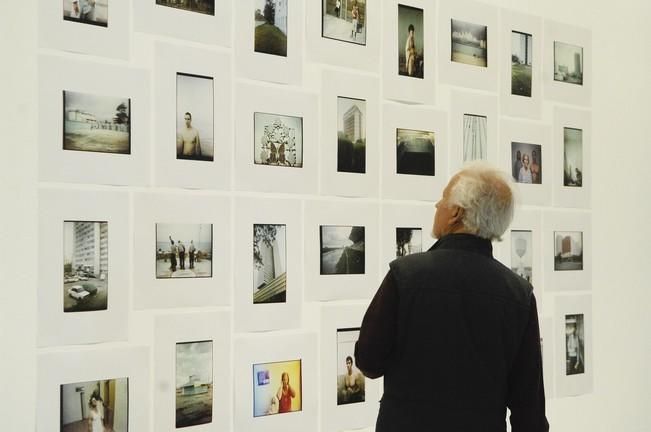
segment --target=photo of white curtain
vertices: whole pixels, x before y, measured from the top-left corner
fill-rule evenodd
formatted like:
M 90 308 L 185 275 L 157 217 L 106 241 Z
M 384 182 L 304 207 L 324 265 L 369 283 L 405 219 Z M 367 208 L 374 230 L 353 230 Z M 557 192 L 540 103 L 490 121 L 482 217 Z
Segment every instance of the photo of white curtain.
M 475 160 L 483 160 L 487 159 L 487 118 L 483 116 L 464 114 L 463 123 L 463 161 L 465 162 Z

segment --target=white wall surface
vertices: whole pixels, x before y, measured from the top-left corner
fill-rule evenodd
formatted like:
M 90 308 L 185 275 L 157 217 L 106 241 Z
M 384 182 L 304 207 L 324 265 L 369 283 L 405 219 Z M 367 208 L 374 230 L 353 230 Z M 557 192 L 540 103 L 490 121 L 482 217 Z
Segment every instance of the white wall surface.
M 554 399 L 548 402 L 548 415 L 553 431 L 628 432 L 650 432 L 651 428 L 651 292 L 647 270 L 651 262 L 651 225 L 648 218 L 651 213 L 651 139 L 648 134 L 651 115 L 651 26 L 651 3 L 647 0 L 486 0 L 491 4 L 589 28 L 593 31 L 593 172 L 592 222 L 594 267 L 592 293 L 593 297 L 595 378 L 594 393 L 576 398 Z M 37 1 L 3 2 L 0 6 L 0 132 L 0 332 L 0 381 L 6 391 L 0 392 L 0 429 L 9 432 L 33 431 L 35 426 L 36 378 L 36 296 L 37 134 L 36 75 Z M 151 325 L 149 312 L 130 312 L 132 341 Z M 149 64 L 148 39 L 141 35 L 135 39 L 134 64 Z M 543 295 L 543 309 L 551 311 L 553 299 Z M 545 120 L 551 123 L 551 112 L 545 112 Z

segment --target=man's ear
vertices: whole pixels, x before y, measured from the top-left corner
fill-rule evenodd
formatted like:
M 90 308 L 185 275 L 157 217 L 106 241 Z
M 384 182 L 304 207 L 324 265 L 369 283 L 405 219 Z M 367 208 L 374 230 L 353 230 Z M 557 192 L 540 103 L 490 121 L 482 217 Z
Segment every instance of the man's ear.
M 464 215 L 465 211 L 462 207 L 455 205 L 453 207 L 452 205 L 450 220 L 449 222 L 451 226 L 461 223 Z

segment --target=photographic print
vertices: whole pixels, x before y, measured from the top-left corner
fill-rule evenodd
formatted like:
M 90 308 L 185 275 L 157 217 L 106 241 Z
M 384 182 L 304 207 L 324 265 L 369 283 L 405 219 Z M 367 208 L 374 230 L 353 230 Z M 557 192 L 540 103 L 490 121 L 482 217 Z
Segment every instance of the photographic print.
M 366 0 L 322 0 L 322 37 L 353 43 L 360 45 L 366 45 Z
M 60 425 L 61 432 L 128 432 L 129 418 L 129 411 L 128 400 L 129 396 L 128 377 L 112 379 L 65 384 L 60 386 L 60 408 L 61 412 Z
M 341 405 L 364 402 L 365 400 L 365 379 L 361 372 L 354 364 L 354 350 L 355 344 L 359 337 L 359 328 L 346 328 L 344 329 L 337 329 L 337 405 Z
M 288 7 L 288 0 L 255 0 L 255 11 L 254 50 L 256 52 L 279 56 L 287 57 Z
M 156 223 L 156 279 L 181 278 L 205 278 L 212 277 L 212 253 L 213 247 L 212 224 L 184 224 Z
M 63 244 L 64 248 L 63 271 L 64 278 L 63 282 L 64 312 L 81 312 L 106 310 L 108 302 L 108 222 L 80 221 L 64 221 L 64 228 Z
M 72 21 L 104 27 L 108 27 L 108 0 L 63 0 L 63 19 L 67 21 Z
M 452 19 L 451 22 L 451 61 L 481 67 L 487 67 L 487 26 L 470 23 Z
M 434 132 L 405 129 L 396 129 L 397 159 L 397 174 L 403 174 L 433 176 L 435 175 L 435 136 Z
M 297 117 L 274 114 L 254 112 L 254 164 L 267 165 L 301 168 L 303 163 L 303 121 L 302 117 Z
M 512 47 L 511 88 L 511 94 L 526 97 L 531 97 L 532 77 L 532 47 L 533 49 L 532 35 L 516 31 L 512 31 L 511 43 Z
M 528 230 L 511 230 L 511 270 L 515 273 L 531 283 L 532 281 L 532 265 L 533 261 L 532 242 L 532 231 Z
M 573 187 L 582 187 L 583 161 L 583 129 L 570 128 L 564 127 L 563 133 L 564 141 L 564 186 Z
M 572 232 L 554 231 L 554 270 L 557 271 L 583 270 L 583 232 Z
M 180 9 L 186 11 L 215 16 L 215 0 L 156 0 L 156 4 L 158 5 Z
M 365 274 L 365 227 L 361 226 L 320 226 L 320 248 L 321 252 L 320 267 L 320 275 L 345 274 Z
M 422 9 L 398 4 L 398 71 L 399 75 L 423 79 L 424 75 L 424 13 Z
M 396 230 L 396 257 L 401 257 L 422 252 L 422 228 L 408 228 L 398 227 Z
M 130 99 L 124 98 L 87 94 L 70 91 L 63 91 L 63 111 L 64 115 L 63 140 L 63 150 L 69 150 L 107 153 L 130 154 L 130 147 L 131 143 L 130 128 L 131 112 Z
M 260 224 L 254 224 L 253 229 L 253 304 L 268 303 L 282 303 L 286 302 L 287 276 L 286 271 L 286 225 Z
M 342 97 L 337 97 L 338 132 L 337 167 L 337 172 L 362 173 L 366 173 L 366 100 Z
M 584 314 L 565 315 L 565 340 L 566 376 L 571 375 L 581 374 L 585 373 L 585 339 Z
M 253 364 L 253 385 L 254 389 L 253 414 L 256 417 L 300 411 L 302 410 L 302 365 L 300 360 L 295 360 L 269 363 Z
M 176 78 L 177 87 L 176 96 L 177 103 L 176 110 L 176 129 L 177 133 L 176 144 L 176 151 L 177 159 L 184 159 L 204 161 L 214 161 L 214 155 L 214 85 L 212 77 L 208 77 L 181 73 L 177 73 Z
M 212 422 L 213 392 L 213 340 L 176 343 L 176 390 L 175 394 L 176 404 L 176 428 L 188 427 Z
M 512 166 L 512 175 L 514 180 L 519 183 L 532 184 L 542 184 L 542 145 L 514 142 L 511 143 L 512 156 L 511 160 Z
M 581 47 L 556 41 L 554 41 L 554 80 L 556 81 L 579 85 L 583 85 L 583 48 Z
M 487 130 L 487 117 L 485 116 L 470 114 L 464 114 L 463 119 L 463 161 L 466 162 L 476 160 L 486 160 L 487 158 L 488 137 Z

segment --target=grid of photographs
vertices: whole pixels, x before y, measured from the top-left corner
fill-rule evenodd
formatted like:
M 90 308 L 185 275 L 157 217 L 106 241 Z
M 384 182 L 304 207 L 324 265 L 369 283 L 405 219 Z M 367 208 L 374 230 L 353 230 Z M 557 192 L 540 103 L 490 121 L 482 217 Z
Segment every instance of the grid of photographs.
M 343 97 L 337 97 L 337 104 L 338 131 L 337 136 L 337 172 L 360 173 L 366 173 L 366 100 Z
M 398 71 L 399 75 L 423 79 L 424 77 L 424 13 L 422 9 L 399 4 L 398 9 Z
M 214 16 L 215 14 L 215 0 L 156 0 L 157 5 L 179 9 L 185 11 L 197 13 Z
M 175 401 L 176 411 L 175 422 L 176 428 L 181 428 L 211 423 L 213 414 L 213 340 L 185 342 L 176 343 L 176 356 Z
M 471 114 L 463 114 L 463 161 L 466 162 L 477 160 L 487 160 L 488 137 L 487 122 L 488 120 L 486 116 Z
M 287 278 L 286 267 L 287 260 L 286 245 L 286 225 L 268 224 L 254 224 L 253 229 L 253 304 L 272 303 L 286 303 Z
M 63 259 L 63 304 L 64 312 L 83 312 L 107 310 L 108 304 L 108 223 L 91 221 L 64 221 L 63 232 L 63 244 L 64 248 Z
M 519 183 L 530 184 L 542 184 L 542 145 L 517 142 L 511 142 L 511 151 L 512 175 L 514 180 Z
M 569 44 L 557 41 L 554 41 L 554 80 L 571 84 L 579 85 L 583 85 L 583 48 L 579 46 Z
M 302 410 L 302 363 L 300 359 L 280 362 L 253 364 L 253 416 L 257 417 L 294 412 Z
M 526 280 L 530 283 L 532 282 L 533 266 L 533 253 L 532 249 L 533 245 L 532 230 L 511 230 L 511 269 L 512 271 Z
M 212 253 L 213 249 L 212 224 L 192 224 L 156 223 L 156 250 L 156 259 L 155 266 L 157 279 L 182 278 L 207 278 L 212 277 Z
M 63 149 L 68 150 L 106 153 L 131 154 L 131 99 L 111 96 L 102 96 L 71 91 L 63 91 Z
M 344 405 L 363 402 L 365 401 L 365 378 L 361 372 L 354 364 L 354 348 L 359 336 L 359 328 L 345 328 L 341 329 L 337 329 L 337 405 Z
M 554 271 L 572 271 L 583 270 L 583 233 L 579 231 L 554 231 Z
M 362 45 L 366 45 L 366 0 L 322 0 L 322 37 Z
M 214 161 L 214 87 L 213 78 L 204 76 L 181 73 L 177 73 L 176 83 L 177 87 L 176 96 L 177 103 L 176 110 L 176 158 L 202 161 Z
M 422 252 L 422 228 L 396 227 L 396 258 Z
M 487 26 L 451 19 L 451 61 L 481 67 L 487 67 L 488 61 L 488 48 L 487 33 Z
M 254 23 L 254 51 L 259 53 L 287 57 L 288 9 L 288 4 L 289 0 L 255 0 Z
M 60 386 L 60 405 L 61 409 L 60 422 L 60 432 L 92 432 L 97 431 L 128 432 L 129 418 L 129 386 L 128 377 L 102 380 L 64 384 Z
M 361 226 L 320 226 L 320 275 L 327 275 L 360 274 L 365 274 L 365 227 Z
M 288 116 L 284 115 L 254 112 L 254 163 L 260 165 L 269 165 L 287 167 L 302 168 L 303 164 L 303 119 L 299 117 Z
M 511 36 L 511 45 L 512 49 L 511 54 L 511 94 L 526 97 L 531 97 L 532 79 L 533 38 L 531 34 L 516 31 L 512 31 Z
M 567 187 L 583 187 L 583 130 L 580 129 L 564 127 L 563 131 L 564 147 L 564 158 L 563 185 Z
M 67 21 L 71 21 L 104 27 L 108 27 L 108 12 L 109 0 L 63 0 L 63 19 Z
M 585 373 L 585 339 L 584 314 L 565 315 L 565 346 L 566 370 L 565 375 L 575 375 Z
M 396 173 L 403 174 L 427 176 L 435 176 L 435 136 L 434 132 L 398 128 L 396 131 L 396 142 L 397 160 Z

